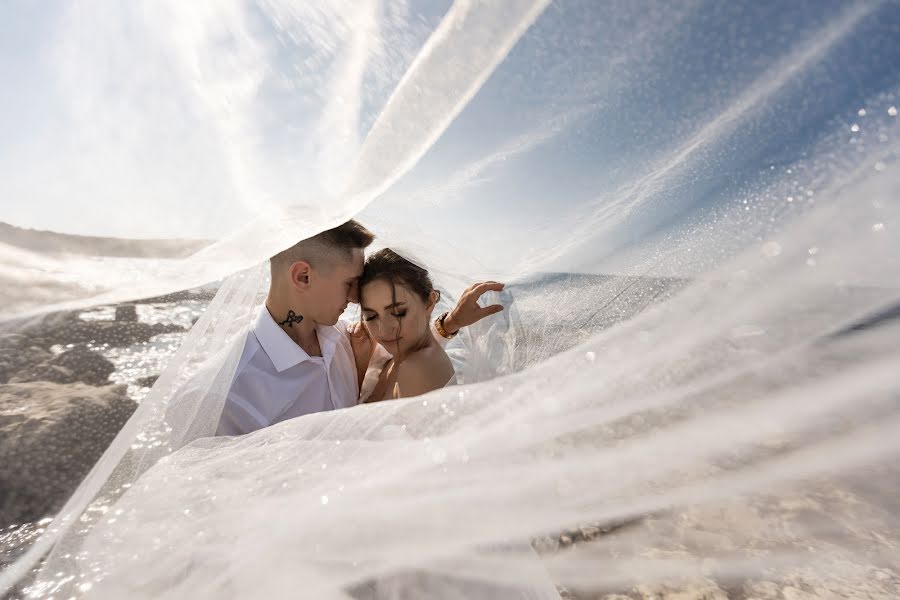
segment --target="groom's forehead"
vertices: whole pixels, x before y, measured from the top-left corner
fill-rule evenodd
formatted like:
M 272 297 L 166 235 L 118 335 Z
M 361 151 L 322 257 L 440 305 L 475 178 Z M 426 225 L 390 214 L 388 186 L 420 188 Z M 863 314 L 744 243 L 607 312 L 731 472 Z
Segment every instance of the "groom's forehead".
M 362 276 L 363 271 L 365 258 L 364 253 L 362 249 L 354 249 L 352 253 L 352 257 L 351 262 L 353 270 L 354 275 L 357 279 Z

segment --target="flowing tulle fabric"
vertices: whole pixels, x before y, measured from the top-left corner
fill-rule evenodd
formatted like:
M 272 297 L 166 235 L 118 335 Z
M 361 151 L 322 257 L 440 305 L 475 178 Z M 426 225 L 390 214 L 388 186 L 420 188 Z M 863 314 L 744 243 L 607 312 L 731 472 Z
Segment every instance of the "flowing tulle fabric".
M 29 552 L 0 573 L 0 591 L 23 585 L 36 597 L 158 598 L 300 597 L 554 597 L 559 587 L 605 593 L 667 585 L 745 587 L 785 581 L 827 597 L 860 588 L 889 598 L 897 581 L 900 352 L 900 197 L 896 2 L 715 3 L 487 1 L 331 3 L 270 1 L 72 3 L 51 16 L 5 7 L 36 32 L 15 54 L 33 68 L 15 97 L 39 98 L 0 118 L 10 133 L 0 160 L 3 221 L 69 235 L 15 229 L 0 244 L 4 329 L 24 333 L 47 314 L 219 282 L 217 295 L 103 457 Z M 472 280 L 505 280 L 504 312 L 467 329 L 450 349 L 461 384 L 418 397 L 301 417 L 240 438 L 212 438 L 245 336 L 267 289 L 267 256 L 354 216 L 370 227 L 379 240 L 428 268 L 450 304 Z

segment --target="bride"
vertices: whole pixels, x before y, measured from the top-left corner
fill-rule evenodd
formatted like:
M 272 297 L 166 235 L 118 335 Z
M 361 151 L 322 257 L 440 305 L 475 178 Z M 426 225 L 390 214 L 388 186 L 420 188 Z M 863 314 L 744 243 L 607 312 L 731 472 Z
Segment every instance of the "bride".
M 360 321 L 349 330 L 361 384 L 360 404 L 420 395 L 456 383 L 454 368 L 442 345 L 457 335 L 448 333 L 442 324 L 449 313 L 443 313 L 432 322 L 433 311 L 441 296 L 426 270 L 387 248 L 368 256 L 359 284 Z M 561 597 L 529 544 L 481 549 L 510 556 L 516 555 L 532 564 L 527 576 L 516 585 L 505 586 L 457 576 L 414 570 L 383 577 L 359 586 L 354 595 L 359 598 L 393 598 L 424 590 L 436 595 L 517 600 L 545 600 Z M 488 290 L 501 291 L 504 285 L 496 282 L 485 282 L 468 289 L 463 296 L 474 294 L 476 298 Z M 480 309 L 479 319 L 504 310 L 500 304 Z
M 441 293 L 435 289 L 427 270 L 406 259 L 388 247 L 368 256 L 359 284 L 360 323 L 354 324 L 350 333 L 360 381 L 360 404 L 419 395 L 456 383 L 454 368 L 441 344 L 457 335 L 447 333 L 442 324 L 449 313 L 443 313 L 432 323 L 432 315 Z M 479 295 L 488 290 L 500 291 L 504 285 L 494 282 L 486 282 L 466 292 Z M 484 316 L 503 310 L 500 305 L 482 309 Z M 432 326 L 439 335 L 441 342 L 432 333 Z

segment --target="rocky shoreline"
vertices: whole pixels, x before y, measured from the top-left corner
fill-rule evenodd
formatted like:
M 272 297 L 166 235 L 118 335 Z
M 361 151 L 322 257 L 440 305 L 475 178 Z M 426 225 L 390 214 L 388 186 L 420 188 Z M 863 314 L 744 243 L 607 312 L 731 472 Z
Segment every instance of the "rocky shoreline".
M 100 457 L 137 406 L 124 385 L 117 385 L 109 380 L 117 367 L 98 348 L 122 348 L 147 342 L 157 335 L 186 332 L 183 326 L 167 323 L 147 323 L 139 321 L 134 303 L 115 306 L 115 318 L 111 320 L 84 320 L 78 312 L 57 313 L 7 326 L 0 336 L 0 531 L 25 523 L 31 523 L 55 514 Z M 161 299 L 148 299 L 143 302 L 178 302 L 180 295 Z M 150 386 L 157 375 L 151 375 L 135 383 Z

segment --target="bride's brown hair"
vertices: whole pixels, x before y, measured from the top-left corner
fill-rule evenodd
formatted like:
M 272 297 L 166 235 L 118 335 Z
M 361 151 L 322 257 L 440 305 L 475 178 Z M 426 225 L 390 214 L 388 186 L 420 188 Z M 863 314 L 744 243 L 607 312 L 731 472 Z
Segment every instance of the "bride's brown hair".
M 366 284 L 379 279 L 389 282 L 392 287 L 397 283 L 403 284 L 422 299 L 426 304 L 429 302 L 431 293 L 436 291 L 428 271 L 422 268 L 401 256 L 389 248 L 385 248 L 370 255 L 366 260 L 363 273 L 359 281 L 360 289 Z

